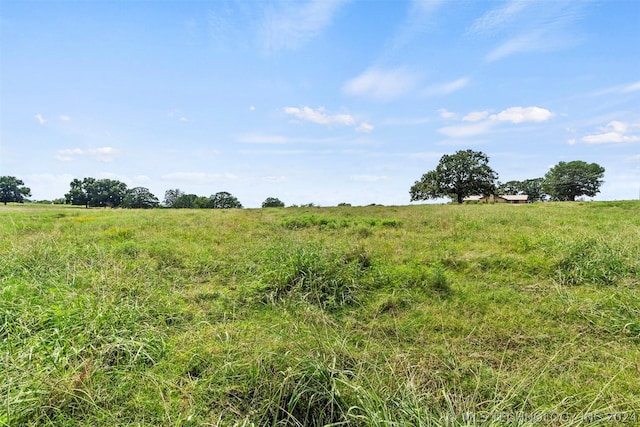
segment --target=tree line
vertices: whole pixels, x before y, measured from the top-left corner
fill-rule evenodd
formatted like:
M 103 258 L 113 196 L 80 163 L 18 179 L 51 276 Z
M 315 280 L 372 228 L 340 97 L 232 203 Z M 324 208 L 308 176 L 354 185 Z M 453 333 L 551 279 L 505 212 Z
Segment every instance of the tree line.
M 535 178 L 518 181 L 498 182 L 498 175 L 489 165 L 489 158 L 485 153 L 471 150 L 460 150 L 453 154 L 442 156 L 436 168 L 424 174 L 410 189 L 411 201 L 449 197 L 458 203 L 462 203 L 466 197 L 474 195 L 484 196 L 493 195 L 527 195 L 529 202 L 550 200 L 559 201 L 574 201 L 581 196 L 595 196 L 600 190 L 603 180 L 605 169 L 596 163 L 589 164 L 579 160 L 567 162 L 561 161 L 547 172 L 543 178 Z
M 482 152 L 470 150 L 460 150 L 453 154 L 442 156 L 436 168 L 424 174 L 410 189 L 411 201 L 415 201 L 448 197 L 460 204 L 467 197 L 474 195 L 484 196 L 493 195 L 527 195 L 529 202 L 552 200 L 557 201 L 574 201 L 581 196 L 595 196 L 600 190 L 605 169 L 596 163 L 589 164 L 583 161 L 560 162 L 549 170 L 544 177 L 528 179 L 521 181 L 512 180 L 502 183 L 498 181 L 498 175 L 489 165 L 489 157 Z M 166 190 L 163 203 L 145 187 L 136 187 L 129 189 L 125 183 L 118 180 L 87 178 L 81 179 L 73 179 L 70 184 L 70 189 L 60 201 L 61 203 L 91 207 L 115 207 L 141 209 L 149 209 L 162 206 L 168 208 L 194 208 L 219 209 L 242 208 L 240 201 L 230 193 L 225 191 L 216 193 L 208 197 L 185 193 L 179 189 Z M 31 191 L 23 181 L 12 176 L 1 176 L 0 181 L 0 202 L 23 202 L 31 195 Z M 273 207 L 285 207 L 284 203 L 275 197 L 268 197 L 262 204 L 262 208 Z
M 239 200 L 227 191 L 219 192 L 207 197 L 186 193 L 179 189 L 170 189 L 165 192 L 165 197 L 162 203 L 148 188 L 142 187 L 129 188 L 125 183 L 118 180 L 106 179 L 97 179 L 90 176 L 83 179 L 73 179 L 70 183 L 70 190 L 60 199 L 56 199 L 56 203 L 90 207 L 104 207 L 140 209 L 149 209 L 161 207 L 172 208 L 235 209 L 244 208 Z M 12 176 L 1 176 L 0 181 L 0 199 L 5 205 L 9 202 L 23 203 L 31 194 L 31 190 L 25 186 L 23 181 Z M 262 207 L 284 207 L 285 203 L 274 197 L 269 197 L 263 202 Z

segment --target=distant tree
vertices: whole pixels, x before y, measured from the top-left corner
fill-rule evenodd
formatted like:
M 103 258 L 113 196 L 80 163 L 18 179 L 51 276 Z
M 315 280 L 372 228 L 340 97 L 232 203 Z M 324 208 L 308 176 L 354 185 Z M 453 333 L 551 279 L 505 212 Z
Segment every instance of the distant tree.
M 98 180 L 91 177 L 87 177 L 82 180 L 76 179 L 72 180 L 70 184 L 70 192 L 64 195 L 68 204 L 79 205 L 83 205 L 86 207 L 119 207 L 122 203 L 127 191 L 127 185 L 121 181 L 108 179 L 102 179 Z
M 185 194 L 184 192 L 179 189 L 171 189 L 165 191 L 165 197 L 163 203 L 164 207 L 172 208 L 176 200 L 180 197 Z
M 211 209 L 215 206 L 211 197 L 199 196 L 194 201 L 194 208 L 203 209 Z
M 547 194 L 542 191 L 542 186 L 543 178 L 535 178 L 522 181 L 513 180 L 502 183 L 498 183 L 496 191 L 496 194 L 503 195 L 527 195 L 530 202 L 539 201 L 543 201 L 547 198 Z
M 213 203 L 213 208 L 219 209 L 242 208 L 242 204 L 238 200 L 238 199 L 227 192 L 219 192 L 211 196 L 211 199 Z
M 149 189 L 142 187 L 135 187 L 127 191 L 122 202 L 121 207 L 125 208 L 140 209 L 149 209 L 153 208 L 158 207 L 159 201 L 157 197 L 149 191 Z
M 592 197 L 598 193 L 603 180 L 605 169 L 596 163 L 589 164 L 583 161 L 573 161 L 569 162 L 560 162 L 549 171 L 545 176 L 541 188 L 555 200 L 566 201 L 575 201 L 576 197 L 585 195 Z
M 541 201 L 545 201 L 549 196 L 543 191 L 542 186 L 545 178 L 534 178 L 532 179 L 527 179 L 521 182 L 521 193 L 528 195 L 528 201 L 532 202 Z
M 66 193 L 65 196 L 66 204 L 77 205 L 88 207 L 88 196 L 86 192 L 85 192 L 83 180 L 77 179 L 73 179 L 70 184 L 70 189 L 69 193 Z M 88 180 L 90 178 L 85 178 L 84 181 Z
M 198 198 L 198 196 L 194 194 L 185 194 L 183 193 L 176 198 L 173 202 L 171 206 L 173 208 L 189 209 L 193 209 Z
M 484 195 L 493 193 L 495 189 L 495 183 L 497 179 L 497 173 L 490 168 L 488 164 L 489 159 L 484 153 L 471 150 L 461 150 L 451 155 L 443 155 L 435 169 L 427 172 L 410 189 L 411 201 L 433 199 L 443 197 L 449 197 L 461 204 L 464 198 L 471 195 Z
M 23 181 L 12 176 L 2 176 L 0 179 L 0 201 L 7 205 L 8 202 L 15 202 L 22 203 L 25 201 L 25 197 L 31 196 L 31 192 L 30 188 L 26 187 Z
M 272 197 L 268 197 L 262 204 L 262 208 L 279 207 L 284 207 L 285 205 L 280 199 Z

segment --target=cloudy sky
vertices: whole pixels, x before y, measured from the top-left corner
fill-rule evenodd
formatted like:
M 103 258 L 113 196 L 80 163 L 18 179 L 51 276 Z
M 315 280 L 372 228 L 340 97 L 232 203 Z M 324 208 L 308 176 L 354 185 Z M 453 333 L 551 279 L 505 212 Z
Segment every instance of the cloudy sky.
M 485 152 L 502 181 L 540 177 L 559 161 L 584 160 L 605 166 L 605 183 L 597 200 L 638 199 L 640 184 L 640 2 L 633 0 L 441 1 L 437 0 L 177 1 L 4 1 L 0 7 L 0 119 L 0 175 L 15 175 L 31 187 L 34 200 L 63 197 L 74 177 L 118 178 L 130 187 L 146 186 L 162 201 L 165 190 L 176 188 L 203 196 L 229 190 L 247 207 L 259 207 L 266 197 L 278 197 L 288 205 L 310 203 L 326 206 L 340 203 L 401 205 L 409 203 L 409 188 L 423 173 L 434 168 L 442 155 L 468 148 Z

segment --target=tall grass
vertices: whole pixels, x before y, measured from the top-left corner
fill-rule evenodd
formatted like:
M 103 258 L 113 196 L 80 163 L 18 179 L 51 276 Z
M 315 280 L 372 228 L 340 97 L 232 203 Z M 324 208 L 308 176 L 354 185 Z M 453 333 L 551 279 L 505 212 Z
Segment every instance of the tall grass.
M 133 211 L 11 205 L 0 210 L 0 425 L 16 426 L 135 425 L 354 426 L 575 425 L 601 425 L 608 417 L 633 423 L 640 405 L 638 376 L 640 297 L 638 293 L 640 204 L 633 202 L 538 204 L 523 206 L 439 206 L 310 208 L 220 211 L 159 210 Z

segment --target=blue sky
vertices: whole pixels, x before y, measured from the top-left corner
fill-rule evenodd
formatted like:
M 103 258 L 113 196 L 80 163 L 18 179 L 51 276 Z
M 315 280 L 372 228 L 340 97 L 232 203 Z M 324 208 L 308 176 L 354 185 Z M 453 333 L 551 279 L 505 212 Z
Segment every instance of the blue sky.
M 520 1 L 372 1 L 315 0 L 305 1 L 3 1 L 0 6 L 0 145 L 0 175 L 13 175 L 25 181 L 36 200 L 62 197 L 75 177 L 117 178 L 131 187 L 146 186 L 162 201 L 165 190 L 176 188 L 203 196 L 229 190 L 247 207 L 259 207 L 267 197 L 278 197 L 288 205 L 312 203 L 325 206 L 341 203 L 402 205 L 409 203 L 409 188 L 445 154 L 468 148 L 486 153 L 502 181 L 540 177 L 560 161 L 582 160 L 602 164 L 607 172 L 598 200 L 637 199 L 640 189 L 640 1 Z

